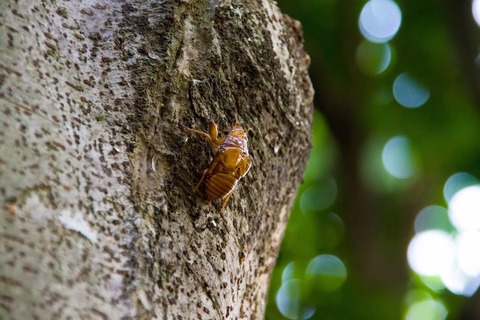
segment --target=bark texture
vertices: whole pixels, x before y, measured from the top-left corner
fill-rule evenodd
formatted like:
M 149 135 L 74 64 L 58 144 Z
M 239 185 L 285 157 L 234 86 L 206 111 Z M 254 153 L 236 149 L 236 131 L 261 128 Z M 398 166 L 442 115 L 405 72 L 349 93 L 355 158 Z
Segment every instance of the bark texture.
M 6 0 L 0 3 L 0 195 L 0 319 L 263 319 L 268 282 L 291 206 L 310 150 L 313 94 L 307 72 L 309 59 L 303 50 L 299 23 L 281 14 L 275 4 L 268 0 L 258 1 L 51 1 Z M 219 203 L 210 203 L 191 191 L 210 161 L 211 152 L 201 138 L 185 133 L 183 126 L 206 130 L 210 120 L 215 120 L 221 130 L 228 130 L 235 119 L 254 131 L 249 143 L 254 166 L 238 186 L 224 211 L 218 212 Z

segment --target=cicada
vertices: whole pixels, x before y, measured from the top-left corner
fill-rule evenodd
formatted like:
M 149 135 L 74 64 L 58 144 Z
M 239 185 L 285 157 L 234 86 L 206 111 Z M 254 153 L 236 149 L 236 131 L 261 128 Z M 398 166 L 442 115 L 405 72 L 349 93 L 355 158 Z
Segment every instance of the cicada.
M 199 134 L 204 137 L 207 142 L 214 152 L 214 156 L 209 166 L 204 172 L 200 180 L 194 189 L 194 193 L 204 181 L 204 190 L 207 200 L 215 200 L 223 198 L 223 202 L 220 209 L 223 210 L 226 204 L 240 179 L 246 175 L 251 166 L 251 159 L 249 155 L 247 143 L 248 139 L 247 135 L 248 131 L 244 130 L 239 124 L 234 123 L 230 132 L 223 138 L 218 138 L 218 128 L 214 121 L 211 121 L 208 133 L 193 129 L 186 128 L 187 131 Z

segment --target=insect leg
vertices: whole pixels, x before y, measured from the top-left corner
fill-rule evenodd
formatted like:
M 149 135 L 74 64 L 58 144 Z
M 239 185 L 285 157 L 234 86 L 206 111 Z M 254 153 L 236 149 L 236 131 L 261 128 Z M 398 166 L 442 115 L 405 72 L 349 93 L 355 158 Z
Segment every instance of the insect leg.
M 226 205 L 226 204 L 228 201 L 233 192 L 233 188 L 224 198 L 223 202 L 222 203 L 222 207 L 221 205 L 220 211 L 222 211 Z
M 210 132 L 210 136 L 213 142 L 215 142 L 217 140 L 218 136 L 218 128 L 215 122 L 211 120 L 209 128 Z
M 203 174 L 200 180 L 193 190 L 193 194 L 194 193 L 196 192 L 203 181 L 205 177 L 208 170 L 209 169 L 205 169 Z
M 214 159 L 210 165 L 210 167 L 204 170 L 203 174 L 200 180 L 197 184 L 193 190 L 194 194 L 196 192 L 204 180 L 206 175 L 212 173 L 212 171 L 217 170 L 218 172 L 219 168 L 217 168 L 218 160 L 219 159 L 214 158 Z
M 205 138 L 205 139 L 214 152 L 217 152 L 220 146 L 224 143 L 225 139 L 225 138 L 218 139 L 218 131 L 217 126 L 214 121 L 211 121 L 210 126 L 210 134 L 205 132 L 189 128 L 185 128 L 187 131 L 198 134 Z
M 209 134 L 202 131 L 197 130 L 189 128 L 185 128 L 185 130 L 190 131 L 188 132 L 196 133 L 204 137 L 208 144 L 211 146 L 213 145 L 213 142 L 211 136 Z
M 211 121 L 209 131 L 210 129 L 210 135 L 212 143 L 212 145 L 211 146 L 214 151 L 217 152 L 219 147 L 222 146 L 226 138 L 218 138 L 218 128 L 215 122 L 213 121 Z

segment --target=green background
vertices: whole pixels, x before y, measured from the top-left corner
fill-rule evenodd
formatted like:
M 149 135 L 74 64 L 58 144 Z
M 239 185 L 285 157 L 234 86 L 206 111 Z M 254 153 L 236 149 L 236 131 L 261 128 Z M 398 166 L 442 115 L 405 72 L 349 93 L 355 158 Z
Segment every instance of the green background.
M 470 297 L 454 294 L 441 286 L 436 289 L 429 286 L 408 266 L 407 248 L 415 232 L 414 225 L 417 214 L 426 206 L 435 205 L 448 208 L 443 192 L 445 181 L 455 173 L 464 172 L 480 178 L 480 79 L 476 60 L 480 44 L 479 29 L 472 16 L 471 1 L 444 0 L 395 1 L 403 14 L 399 31 L 388 43 L 392 57 L 385 71 L 376 73 L 386 45 L 368 43 L 359 31 L 359 15 L 366 1 L 315 0 L 281 0 L 278 4 L 283 12 L 300 21 L 303 26 L 306 50 L 311 58 L 310 73 L 315 91 L 314 147 L 289 222 L 271 281 L 266 319 L 287 319 L 278 309 L 276 298 L 282 283 L 289 281 L 290 308 L 297 311 L 297 318 L 308 317 L 310 309 L 315 311 L 310 319 L 353 319 L 357 320 L 414 319 L 422 320 L 451 319 L 480 319 L 480 297 L 478 293 Z M 409 154 L 405 155 L 413 172 L 409 178 L 396 178 L 387 171 L 382 162 L 382 151 L 386 143 L 394 136 L 407 137 Z M 417 108 L 406 108 L 400 105 L 393 96 L 392 86 L 397 76 L 406 72 L 429 92 L 428 102 Z M 433 302 L 443 306 L 446 312 L 413 312 L 407 317 L 409 308 L 417 302 Z M 327 265 L 325 274 L 313 275 L 307 271 L 309 262 L 317 256 L 324 257 Z M 446 225 L 446 231 L 455 232 L 453 227 Z

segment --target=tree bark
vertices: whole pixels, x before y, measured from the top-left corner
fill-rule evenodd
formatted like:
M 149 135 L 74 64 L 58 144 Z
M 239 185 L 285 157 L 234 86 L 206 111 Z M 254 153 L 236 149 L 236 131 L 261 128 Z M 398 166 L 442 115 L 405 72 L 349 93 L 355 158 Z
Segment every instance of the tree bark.
M 263 317 L 268 282 L 296 190 L 301 178 L 310 149 L 313 93 L 307 73 L 309 59 L 303 50 L 300 24 L 281 13 L 272 1 L 187 1 L 51 1 L 3 0 L 0 5 L 0 183 L 0 319 L 259 319 Z M 241 180 L 224 210 L 219 212 L 219 202 L 206 202 L 200 193 L 192 194 L 192 189 L 213 156 L 203 140 L 184 131 L 183 126 L 206 131 L 210 119 L 217 122 L 223 136 L 236 119 L 254 132 L 248 144 L 254 165 L 245 178 Z

